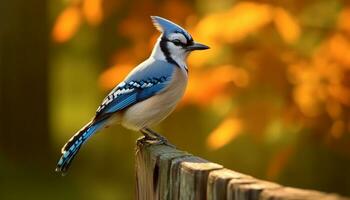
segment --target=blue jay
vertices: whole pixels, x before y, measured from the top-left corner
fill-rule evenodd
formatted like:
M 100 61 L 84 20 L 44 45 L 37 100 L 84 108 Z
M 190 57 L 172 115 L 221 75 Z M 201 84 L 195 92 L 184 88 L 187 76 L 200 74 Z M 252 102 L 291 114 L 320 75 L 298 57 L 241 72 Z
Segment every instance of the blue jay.
M 122 82 L 117 85 L 105 98 L 97 110 L 94 118 L 75 134 L 63 147 L 61 151 L 62 155 L 58 162 L 56 171 L 65 175 L 73 159 L 83 144 L 93 135 L 99 130 L 112 124 L 120 124 L 129 129 L 139 131 L 144 135 L 147 140 L 159 141 L 161 143 L 167 142 L 165 138 L 149 128 L 160 122 L 168 116 L 174 109 L 177 103 L 184 94 L 188 78 L 188 69 L 186 65 L 186 60 L 190 52 L 197 50 L 204 50 L 209 48 L 208 46 L 195 42 L 189 33 L 184 29 L 178 25 L 166 19 L 156 16 L 151 16 L 154 26 L 161 32 L 161 34 L 154 47 L 150 57 L 133 69 Z

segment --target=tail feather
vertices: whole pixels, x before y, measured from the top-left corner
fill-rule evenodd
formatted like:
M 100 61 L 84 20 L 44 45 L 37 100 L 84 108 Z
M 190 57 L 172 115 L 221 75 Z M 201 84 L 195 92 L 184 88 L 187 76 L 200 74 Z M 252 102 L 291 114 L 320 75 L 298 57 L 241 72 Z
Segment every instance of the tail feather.
M 76 156 L 80 149 L 83 144 L 96 132 L 105 125 L 104 121 L 96 122 L 96 123 L 91 121 L 75 134 L 63 147 L 61 151 L 62 155 L 57 164 L 56 171 L 57 172 L 61 172 L 63 176 L 64 175 L 65 175 L 71 164 L 75 156 Z

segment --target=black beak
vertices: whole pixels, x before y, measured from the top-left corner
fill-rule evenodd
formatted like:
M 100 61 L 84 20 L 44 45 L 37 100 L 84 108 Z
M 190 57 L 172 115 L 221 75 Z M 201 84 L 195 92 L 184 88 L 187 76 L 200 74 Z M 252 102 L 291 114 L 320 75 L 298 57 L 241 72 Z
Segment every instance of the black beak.
M 186 47 L 186 48 L 188 51 L 201 50 L 205 50 L 210 48 L 210 47 L 200 43 L 195 42 L 191 45 Z

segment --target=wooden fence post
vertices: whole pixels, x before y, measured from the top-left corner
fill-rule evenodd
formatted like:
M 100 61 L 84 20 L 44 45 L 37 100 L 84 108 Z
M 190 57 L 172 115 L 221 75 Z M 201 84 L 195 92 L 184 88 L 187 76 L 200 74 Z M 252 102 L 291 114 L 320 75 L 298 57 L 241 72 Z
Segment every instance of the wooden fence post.
M 350 200 L 349 198 L 340 196 L 336 194 L 327 194 L 322 192 L 285 187 L 278 184 L 261 180 L 224 168 L 220 164 L 213 163 L 166 145 L 155 145 L 142 140 L 138 140 L 136 150 L 136 198 L 139 200 L 305 200 Z

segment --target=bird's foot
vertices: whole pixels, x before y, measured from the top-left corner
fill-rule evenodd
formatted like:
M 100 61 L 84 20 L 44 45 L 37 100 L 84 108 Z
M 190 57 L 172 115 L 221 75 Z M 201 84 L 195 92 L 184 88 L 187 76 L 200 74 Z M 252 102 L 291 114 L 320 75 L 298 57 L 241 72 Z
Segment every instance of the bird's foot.
M 144 128 L 146 129 L 142 129 L 141 132 L 144 136 L 145 137 L 141 139 L 142 141 L 142 142 L 155 145 L 166 145 L 172 147 L 172 148 L 176 148 L 176 146 L 172 144 L 163 136 L 148 128 Z
M 155 140 L 155 138 L 144 136 L 142 137 L 140 137 L 137 141 L 137 143 L 140 143 L 144 145 L 153 143 Z
M 166 145 L 172 147 L 172 148 L 176 148 L 176 146 L 172 144 L 163 136 L 159 137 L 158 137 L 155 142 L 154 144 L 162 145 Z
M 150 138 L 145 137 L 141 138 L 141 142 L 145 144 L 149 143 L 147 144 L 158 145 L 167 145 L 175 148 L 175 146 L 170 143 L 169 142 L 165 137 L 154 138 Z

